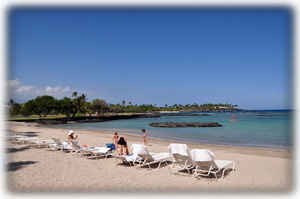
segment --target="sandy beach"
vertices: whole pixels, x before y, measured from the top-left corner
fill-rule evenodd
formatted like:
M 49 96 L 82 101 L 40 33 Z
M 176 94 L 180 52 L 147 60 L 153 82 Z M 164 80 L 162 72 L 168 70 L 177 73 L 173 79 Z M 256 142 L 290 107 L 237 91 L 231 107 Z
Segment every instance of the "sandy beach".
M 206 179 L 199 179 L 183 174 L 178 175 L 170 174 L 168 168 L 163 165 L 159 170 L 151 170 L 146 167 L 138 169 L 122 164 L 117 164 L 114 158 L 100 159 L 89 159 L 75 155 L 63 152 L 48 151 L 44 148 L 29 148 L 21 144 L 13 144 L 9 141 L 5 141 L 5 163 L 6 169 L 4 182 L 6 191 L 9 194 L 15 195 L 27 193 L 34 194 L 40 193 L 53 194 L 77 193 L 94 194 L 119 194 L 124 193 L 147 194 L 151 193 L 166 194 L 235 193 L 254 194 L 259 193 L 282 194 L 286 195 L 294 192 L 295 188 L 293 152 L 288 151 L 264 148 L 253 148 L 230 146 L 212 145 L 192 143 L 186 143 L 190 149 L 196 148 L 203 149 L 209 149 L 214 153 L 215 159 L 235 161 L 235 166 L 236 170 L 220 181 L 213 181 Z M 21 134 L 29 133 L 38 137 L 49 139 L 54 135 L 63 141 L 67 139 L 68 130 L 64 129 L 45 128 L 35 124 L 16 122 L 7 122 L 3 129 L 13 132 Z M 90 146 L 105 146 L 106 143 L 111 143 L 112 137 L 114 132 L 97 130 L 93 131 L 79 130 L 73 129 L 78 136 L 78 140 L 83 144 Z M 171 140 L 153 139 L 149 133 L 150 138 L 149 143 L 153 146 L 148 146 L 149 152 L 168 152 L 168 145 L 175 142 Z M 130 146 L 135 143 L 142 144 L 142 139 L 138 135 L 126 134 Z

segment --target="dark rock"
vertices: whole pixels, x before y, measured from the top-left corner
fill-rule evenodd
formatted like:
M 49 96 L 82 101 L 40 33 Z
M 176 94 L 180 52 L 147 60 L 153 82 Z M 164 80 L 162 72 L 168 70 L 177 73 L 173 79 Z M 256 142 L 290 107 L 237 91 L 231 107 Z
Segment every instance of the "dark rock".
M 77 123 L 89 123 L 100 122 L 104 122 L 104 119 L 98 118 L 94 118 L 96 119 L 88 119 L 82 120 L 78 120 Z
M 162 116 L 210 116 L 210 114 L 205 114 L 207 113 L 202 114 L 194 113 L 161 113 Z
M 218 127 L 223 126 L 219 124 L 214 122 L 210 122 L 206 123 L 202 122 L 157 122 L 155 123 L 150 123 L 149 126 L 156 127 L 165 128 L 169 128 L 186 127 Z
M 39 120 L 35 120 L 36 123 L 41 124 L 66 124 L 67 122 L 68 121 L 60 120 L 52 120 L 48 119 L 50 120 L 46 119 L 43 119 Z

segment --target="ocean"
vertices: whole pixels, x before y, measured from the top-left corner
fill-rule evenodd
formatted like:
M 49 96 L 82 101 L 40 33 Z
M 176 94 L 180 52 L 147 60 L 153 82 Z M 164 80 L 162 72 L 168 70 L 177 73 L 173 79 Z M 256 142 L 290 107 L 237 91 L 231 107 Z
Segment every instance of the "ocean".
M 198 112 L 199 116 L 164 116 L 157 118 L 142 118 L 126 120 L 118 120 L 96 123 L 78 123 L 70 124 L 50 125 L 53 127 L 76 130 L 77 129 L 109 130 L 113 132 L 117 131 L 121 133 L 129 133 L 141 135 L 141 129 L 146 129 L 151 143 L 151 137 L 170 139 L 178 142 L 182 141 L 187 142 L 226 145 L 235 146 L 262 147 L 286 150 L 292 150 L 293 144 L 293 111 L 287 110 L 266 110 L 262 111 L 223 112 Z M 160 128 L 148 126 L 148 125 L 153 122 L 216 122 L 222 125 L 222 127 L 207 127 L 197 128 L 193 127 L 187 128 Z M 231 122 L 233 113 L 236 117 L 236 122 Z

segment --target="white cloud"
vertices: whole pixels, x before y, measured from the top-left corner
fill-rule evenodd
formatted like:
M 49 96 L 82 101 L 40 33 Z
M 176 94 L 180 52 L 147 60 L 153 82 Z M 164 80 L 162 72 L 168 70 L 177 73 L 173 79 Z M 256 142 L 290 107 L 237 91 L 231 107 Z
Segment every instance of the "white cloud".
M 11 89 L 19 87 L 20 83 L 21 82 L 17 79 L 13 80 L 9 80 L 7 83 L 8 88 Z
M 67 86 L 56 86 L 58 87 L 48 86 L 44 88 L 43 88 L 33 85 L 22 85 L 20 81 L 17 79 L 13 80 L 8 80 L 6 83 L 8 90 L 10 95 L 15 96 L 12 98 L 21 99 L 25 99 L 27 100 L 32 99 L 38 96 L 46 95 L 50 95 L 56 98 L 60 98 L 66 96 L 71 96 L 72 89 Z
M 34 86 L 23 86 L 19 87 L 16 91 L 18 93 L 27 93 L 36 91 L 36 87 Z
M 52 87 L 48 87 L 44 90 L 46 90 L 46 92 L 52 92 L 53 90 L 53 88 Z
M 68 87 L 66 87 L 61 91 L 66 92 L 68 92 L 72 90 Z
M 49 87 L 46 87 L 45 91 L 48 93 L 62 93 L 70 91 L 70 88 L 68 87 L 64 87 L 60 86 L 56 87 L 52 87 L 48 86 Z

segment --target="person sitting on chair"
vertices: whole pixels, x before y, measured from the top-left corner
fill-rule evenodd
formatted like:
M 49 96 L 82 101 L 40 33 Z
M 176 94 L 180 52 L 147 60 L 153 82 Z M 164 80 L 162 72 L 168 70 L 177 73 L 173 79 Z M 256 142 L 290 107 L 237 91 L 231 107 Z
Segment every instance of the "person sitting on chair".
M 78 135 L 75 135 L 74 137 L 74 131 L 72 130 L 70 130 L 68 134 L 68 138 L 67 142 L 70 147 L 72 147 L 72 144 L 70 140 L 72 139 L 75 140 L 78 138 Z

